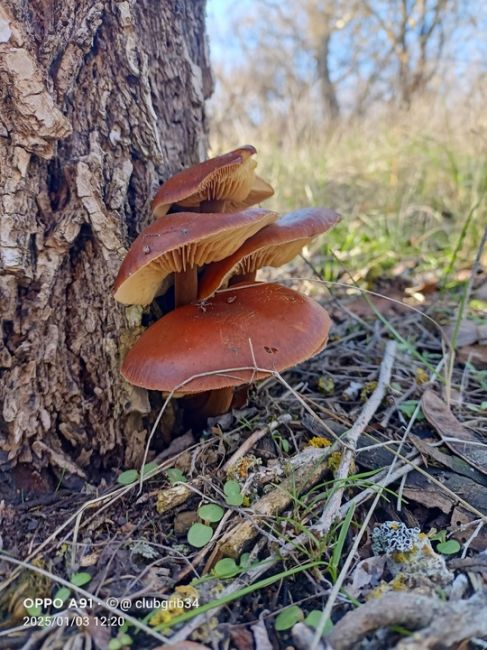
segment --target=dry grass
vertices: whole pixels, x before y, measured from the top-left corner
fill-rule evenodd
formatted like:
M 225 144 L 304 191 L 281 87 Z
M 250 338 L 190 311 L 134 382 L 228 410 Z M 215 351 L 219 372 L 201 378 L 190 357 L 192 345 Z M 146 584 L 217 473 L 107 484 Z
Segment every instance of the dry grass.
M 268 125 L 252 129 L 240 127 L 222 137 L 220 126 L 215 122 L 212 141 L 214 152 L 249 141 L 258 147 L 259 171 L 278 191 L 269 206 L 283 212 L 307 205 L 325 205 L 336 209 L 344 215 L 343 223 L 327 235 L 326 241 L 351 271 L 363 275 L 382 275 L 395 267 L 398 261 L 419 271 L 432 271 L 440 275 L 451 267 L 468 266 L 478 245 L 487 216 L 485 197 L 487 190 L 487 123 L 484 111 L 474 108 L 448 112 L 440 108 L 435 112 L 425 103 L 406 113 L 396 112 L 340 126 L 328 132 L 309 124 L 289 124 L 289 131 L 274 132 L 271 118 Z M 327 279 L 334 279 L 334 264 L 329 262 Z M 456 250 L 467 220 L 467 232 Z

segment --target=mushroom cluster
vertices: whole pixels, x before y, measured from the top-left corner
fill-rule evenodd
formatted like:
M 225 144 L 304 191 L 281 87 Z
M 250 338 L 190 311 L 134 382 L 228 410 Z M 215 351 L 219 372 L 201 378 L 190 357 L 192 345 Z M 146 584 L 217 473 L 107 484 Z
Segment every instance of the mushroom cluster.
M 325 208 L 305 208 L 280 217 L 271 210 L 255 207 L 274 193 L 273 188 L 255 173 L 254 146 L 247 145 L 181 171 L 163 184 L 152 202 L 153 222 L 139 234 L 127 253 L 115 282 L 114 293 L 116 300 L 127 305 L 148 305 L 174 285 L 174 309 L 148 328 L 126 355 L 122 367 L 122 375 L 132 384 L 179 397 L 190 396 L 191 409 L 201 416 L 222 414 L 229 409 L 236 389 L 266 377 L 274 371 L 282 371 L 318 353 L 326 345 L 330 324 L 328 313 L 313 299 L 278 284 L 255 281 L 256 271 L 265 266 L 278 267 L 290 261 L 315 237 L 325 232 L 340 220 L 339 214 Z

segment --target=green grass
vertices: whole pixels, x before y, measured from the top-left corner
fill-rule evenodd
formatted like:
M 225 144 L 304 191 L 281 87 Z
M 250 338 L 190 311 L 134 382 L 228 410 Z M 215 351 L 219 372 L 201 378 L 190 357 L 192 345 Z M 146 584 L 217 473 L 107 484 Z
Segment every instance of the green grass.
M 371 280 L 384 275 L 394 275 L 399 262 L 410 265 L 416 272 L 431 271 L 441 279 L 454 270 L 470 264 L 481 236 L 482 226 L 487 220 L 485 197 L 487 190 L 487 156 L 484 136 L 467 126 L 469 119 L 457 119 L 454 125 L 449 115 L 431 120 L 428 112 L 419 110 L 374 123 L 364 122 L 342 127 L 331 133 L 308 128 L 297 143 L 284 135 L 278 139 L 267 131 L 248 134 L 248 139 L 258 147 L 258 172 L 276 188 L 276 195 L 267 203 L 282 213 L 307 205 L 322 205 L 336 209 L 343 215 L 343 221 L 325 236 L 326 246 L 337 253 L 343 266 L 349 270 Z M 342 271 L 331 257 L 326 257 L 325 279 L 335 279 Z M 230 140 L 225 146 L 234 146 Z

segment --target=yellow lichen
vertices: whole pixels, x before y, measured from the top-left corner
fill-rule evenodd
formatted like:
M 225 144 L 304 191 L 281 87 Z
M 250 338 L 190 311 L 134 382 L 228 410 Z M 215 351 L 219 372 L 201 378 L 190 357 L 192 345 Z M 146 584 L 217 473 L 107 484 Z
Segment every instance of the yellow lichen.
M 389 591 L 390 591 L 390 589 L 387 583 L 383 581 L 381 581 L 381 583 L 376 587 L 372 590 L 370 592 L 366 597 L 366 600 L 373 599 L 377 599 L 379 598 Z
M 429 380 L 429 376 L 427 372 L 424 369 L 420 368 L 416 368 L 415 375 L 416 382 L 419 386 L 420 385 L 427 383 Z
M 234 465 L 230 466 L 227 472 L 227 477 L 230 478 L 239 479 L 243 480 L 247 478 L 249 473 L 250 469 L 261 462 L 259 459 L 252 455 L 247 455 L 237 461 Z
M 171 607 L 169 604 L 167 608 L 164 607 L 158 610 L 150 617 L 149 622 L 150 626 L 168 625 L 178 616 L 184 612 L 184 607 Z
M 373 392 L 377 387 L 377 382 L 375 381 L 371 381 L 364 384 L 360 394 L 360 399 L 361 401 L 365 401 Z
M 334 472 L 336 472 L 340 465 L 342 454 L 341 452 L 337 451 L 338 452 L 333 452 L 328 458 L 327 463 L 328 467 Z
M 324 448 L 328 447 L 332 444 L 330 440 L 324 437 L 320 436 L 314 436 L 308 441 L 307 446 L 317 448 Z
M 207 622 L 203 624 L 192 633 L 190 638 L 194 641 L 197 641 L 203 643 L 208 644 L 221 638 L 216 629 L 220 623 L 216 617 L 211 617 Z
M 389 582 L 383 581 L 366 596 L 366 600 L 379 598 L 385 594 L 391 591 L 407 591 L 409 588 L 406 576 L 400 572 Z
M 399 591 L 404 591 L 409 589 L 407 584 L 406 577 L 401 573 L 399 573 L 388 583 L 392 590 Z
M 161 608 L 153 612 L 149 620 L 150 626 L 170 625 L 173 620 L 194 606 L 197 606 L 199 595 L 198 591 L 192 585 L 182 585 L 176 587 L 174 593 L 167 598 Z
M 175 594 L 180 596 L 182 599 L 198 600 L 199 596 L 199 593 L 197 589 L 191 585 L 183 585 L 175 587 Z
M 333 379 L 330 377 L 324 378 L 326 377 L 320 377 L 318 381 L 318 388 L 320 392 L 328 395 L 332 393 L 334 391 L 335 385 Z
M 395 562 L 399 564 L 402 564 L 407 563 L 416 552 L 417 549 L 414 547 L 409 551 L 396 551 L 392 553 L 392 557 Z

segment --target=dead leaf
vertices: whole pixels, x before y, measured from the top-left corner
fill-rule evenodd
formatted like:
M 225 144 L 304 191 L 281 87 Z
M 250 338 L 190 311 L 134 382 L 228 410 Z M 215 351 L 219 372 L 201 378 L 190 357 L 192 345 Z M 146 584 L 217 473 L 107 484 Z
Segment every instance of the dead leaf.
M 378 556 L 372 556 L 359 562 L 352 574 L 351 581 L 347 586 L 346 590 L 352 597 L 357 598 L 361 597 L 364 593 L 377 586 L 382 578 L 385 569 L 387 558 L 385 554 Z
M 487 547 L 487 526 L 484 525 L 475 537 L 471 537 L 475 531 L 478 524 L 478 515 L 470 512 L 460 506 L 456 506 L 453 511 L 450 518 L 450 524 L 449 529 L 451 536 L 462 544 L 466 543 L 470 538 L 469 548 L 478 551 L 484 551 Z
M 484 552 L 479 554 L 472 557 L 458 558 L 453 559 L 448 563 L 450 568 L 454 569 L 458 569 L 466 571 L 471 571 L 481 573 L 487 575 L 487 554 L 484 550 Z
M 456 347 L 462 347 L 476 343 L 478 343 L 482 345 L 487 344 L 487 324 L 479 324 L 471 320 L 464 319 L 460 323 L 456 337 Z M 445 329 L 445 333 L 448 339 L 451 341 L 456 330 L 456 323 L 454 322 Z
M 449 514 L 457 503 L 456 495 L 480 512 L 487 513 L 487 489 L 467 478 L 450 471 L 436 468 L 429 468 L 428 473 L 436 480 L 435 484 L 422 473 L 414 471 L 408 475 L 404 492 L 404 496 L 415 501 L 428 508 L 439 508 L 442 512 Z M 436 482 L 444 484 L 454 495 L 442 489 Z
M 464 363 L 471 362 L 475 367 L 482 368 L 487 367 L 487 345 L 473 345 L 460 348 L 457 353 L 457 359 L 460 363 Z
M 253 650 L 254 643 L 253 642 L 253 636 L 251 632 L 247 628 L 243 627 L 235 627 L 230 630 L 230 636 L 234 646 L 238 650 Z
M 473 295 L 476 299 L 481 300 L 487 301 L 487 282 L 486 282 L 482 284 L 473 292 Z
M 86 555 L 81 559 L 80 564 L 81 567 L 88 567 L 96 565 L 98 561 L 100 554 L 99 552 L 94 552 L 87 555 Z
M 410 438 L 420 453 L 430 457 L 458 474 L 464 475 L 487 488 L 487 476 L 477 470 L 461 458 L 455 455 L 446 454 L 437 447 L 432 445 L 433 439 L 423 439 L 416 435 L 410 433 Z
M 423 412 L 428 421 L 436 430 L 445 444 L 456 454 L 461 457 L 474 467 L 485 474 L 487 474 L 487 446 L 480 436 L 468 429 L 459 422 L 444 402 L 431 390 L 426 390 L 422 397 L 421 404 Z
M 174 520 L 174 531 L 176 535 L 183 535 L 187 533 L 192 524 L 198 520 L 198 515 L 196 511 L 182 511 L 177 514 Z

